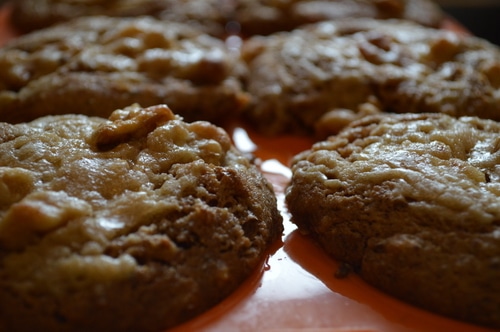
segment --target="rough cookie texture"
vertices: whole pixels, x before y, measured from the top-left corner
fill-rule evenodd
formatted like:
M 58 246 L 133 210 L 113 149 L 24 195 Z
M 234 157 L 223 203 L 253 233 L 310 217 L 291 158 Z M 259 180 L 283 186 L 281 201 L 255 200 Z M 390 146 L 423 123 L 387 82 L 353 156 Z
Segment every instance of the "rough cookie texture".
M 144 109 L 136 105 L 113 113 L 109 120 L 78 115 L 63 115 L 42 118 L 27 124 L 0 124 L 0 309 L 0 330 L 5 331 L 158 331 L 182 322 L 215 305 L 235 289 L 261 264 L 270 244 L 281 237 L 282 225 L 272 188 L 255 166 L 233 148 L 227 132 L 206 122 L 185 123 L 165 106 L 154 106 Z
M 408 22 L 393 20 L 351 20 L 345 21 L 325 22 L 290 32 L 264 37 L 253 37 L 244 45 L 242 56 L 249 65 L 247 89 L 254 99 L 246 113 L 248 117 L 263 133 L 274 134 L 286 132 L 305 133 L 315 132 L 322 137 L 335 133 L 346 124 L 358 118 L 381 111 L 401 113 L 439 112 L 455 116 L 467 115 L 500 120 L 500 52 L 498 47 L 479 38 L 462 36 L 449 31 L 427 28 Z
M 65 113 L 74 113 L 106 117 L 114 110 L 135 103 L 148 106 L 165 103 L 188 121 L 201 120 L 218 121 L 238 114 L 248 102 L 247 94 L 242 91 L 239 76 L 244 70 L 237 53 L 231 51 L 224 42 L 181 23 L 164 22 L 151 18 L 123 18 L 93 17 L 80 19 L 28 34 L 13 40 L 0 50 L 0 121 L 14 122 L 29 121 L 41 116 Z
M 328 140 L 316 143 L 311 149 L 297 156 L 293 164 L 293 176 L 286 194 L 286 201 L 294 222 L 304 232 L 311 234 L 330 255 L 352 266 L 366 281 L 399 298 L 437 313 L 470 322 L 496 328 L 500 326 L 500 207 L 500 123 L 473 117 L 453 118 L 445 114 L 427 114 L 384 115 L 372 116 L 356 122 Z
M 223 37 L 233 33 L 241 33 L 245 35 L 260 34 L 267 34 L 278 31 L 292 29 L 304 24 L 326 20 L 348 17 L 367 17 L 380 19 L 395 18 L 408 19 L 424 25 L 437 27 L 441 23 L 443 14 L 439 7 L 430 0 L 332 0 L 328 1 L 316 0 L 282 0 L 278 1 L 262 0 L 122 0 L 18 0 L 13 3 L 12 23 L 22 31 L 30 31 L 46 27 L 55 23 L 82 16 L 101 15 L 125 17 L 148 15 L 164 20 L 191 24 L 214 36 Z

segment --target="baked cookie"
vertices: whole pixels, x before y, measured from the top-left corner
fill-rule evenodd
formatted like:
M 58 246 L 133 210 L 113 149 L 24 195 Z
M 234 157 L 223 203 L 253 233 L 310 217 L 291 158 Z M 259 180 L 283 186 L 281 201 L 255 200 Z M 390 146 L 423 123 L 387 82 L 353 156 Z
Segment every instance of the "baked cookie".
M 439 6 L 432 1 L 424 0 L 333 0 L 326 1 L 322 0 L 283 0 L 279 1 L 261 0 L 237 0 L 235 1 L 234 21 L 239 23 L 243 34 L 249 36 L 259 34 L 265 35 L 280 31 L 288 31 L 303 25 L 323 21 L 350 18 L 362 18 L 385 19 L 393 18 L 409 20 L 426 26 L 439 27 L 443 19 L 443 13 Z
M 500 123 L 475 117 L 457 118 L 435 113 L 421 114 L 383 114 L 371 116 L 353 123 L 338 134 L 314 145 L 310 150 L 298 155 L 293 163 L 293 176 L 286 193 L 286 201 L 294 222 L 299 229 L 315 238 L 328 254 L 352 267 L 369 283 L 401 299 L 434 312 L 464 321 L 500 329 L 500 188 Z
M 98 0 L 17 0 L 12 3 L 11 23 L 21 31 L 28 32 L 50 26 L 54 24 L 85 16 L 94 16 L 98 15 L 116 17 L 134 17 L 146 15 L 151 16 L 167 21 L 185 23 L 196 26 L 205 32 L 218 37 L 226 36 L 225 26 L 233 6 L 227 1 L 213 0 Z
M 214 36 L 222 38 L 229 34 L 240 33 L 247 36 L 254 34 L 268 34 L 283 30 L 290 30 L 304 24 L 326 20 L 348 17 L 366 17 L 382 19 L 397 18 L 411 20 L 425 25 L 438 27 L 442 21 L 442 10 L 430 0 L 332 0 L 328 1 L 308 0 L 282 0 L 278 1 L 262 0 L 129 0 L 122 1 L 114 0 L 18 0 L 13 3 L 12 24 L 22 31 L 31 31 L 49 26 L 55 23 L 69 20 L 77 17 L 99 15 L 122 17 L 149 15 L 165 20 L 191 24 Z
M 184 24 L 160 21 L 149 17 L 130 18 L 90 17 L 76 20 L 25 35 L 13 40 L 0 50 L 0 121 L 14 122 L 27 121 L 46 115 L 74 113 L 106 117 L 114 110 L 135 103 L 148 106 L 165 103 L 188 121 L 207 120 L 214 122 L 238 114 L 247 104 L 248 96 L 241 88 L 239 76 L 244 70 L 237 53 L 230 50 L 223 41 L 209 36 Z
M 247 117 L 262 133 L 275 134 L 286 132 L 309 133 L 315 131 L 322 137 L 336 132 L 347 123 L 361 117 L 382 111 L 399 113 L 432 112 L 444 113 L 455 116 L 467 115 L 500 120 L 500 51 L 498 47 L 480 38 L 459 35 L 454 32 L 423 27 L 410 22 L 395 20 L 377 20 L 361 19 L 320 23 L 290 32 L 250 38 L 243 47 L 242 56 L 248 64 L 247 91 L 255 98 L 246 111 Z
M 136 105 L 112 113 L 109 120 L 78 115 L 49 116 L 25 124 L 0 123 L 0 309 L 0 330 L 8 331 L 158 331 L 185 321 L 215 305 L 234 290 L 262 263 L 270 244 L 281 237 L 282 223 L 272 188 L 254 165 L 232 147 L 229 136 L 220 128 L 203 121 L 188 123 L 172 113 L 167 106 L 158 105 L 143 109 Z

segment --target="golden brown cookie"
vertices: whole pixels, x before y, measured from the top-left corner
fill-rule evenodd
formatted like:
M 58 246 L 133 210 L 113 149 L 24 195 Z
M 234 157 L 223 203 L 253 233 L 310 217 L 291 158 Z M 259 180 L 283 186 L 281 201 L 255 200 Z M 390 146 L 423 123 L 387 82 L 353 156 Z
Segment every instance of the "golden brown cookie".
M 306 133 L 316 132 L 323 136 L 337 132 L 339 128 L 358 118 L 381 111 L 403 113 L 438 112 L 455 116 L 470 115 L 500 120 L 500 51 L 498 47 L 479 38 L 462 36 L 449 31 L 426 28 L 406 21 L 388 20 L 351 19 L 342 21 L 320 23 L 290 32 L 250 38 L 244 46 L 242 56 L 249 65 L 247 89 L 254 99 L 246 113 L 248 118 L 262 133 L 277 134 L 285 132 Z
M 425 0 L 318 0 L 287 0 L 281 1 L 259 0 L 236 0 L 233 20 L 241 25 L 241 31 L 248 36 L 259 34 L 265 35 L 280 31 L 288 31 L 303 25 L 323 21 L 351 18 L 394 19 L 403 19 L 416 22 L 426 26 L 439 27 L 443 19 L 443 14 L 438 5 L 431 1 Z
M 293 176 L 286 194 L 286 201 L 294 222 L 300 230 L 311 235 L 333 257 L 353 267 L 367 282 L 403 300 L 436 313 L 472 323 L 500 329 L 500 197 L 500 123 L 473 117 L 454 118 L 443 114 L 422 114 L 375 115 L 353 123 L 337 135 L 316 144 L 309 150 L 297 156 L 292 167 Z
M 282 0 L 278 1 L 262 0 L 123 0 L 18 0 L 13 3 L 12 23 L 22 31 L 31 31 L 49 26 L 57 22 L 65 21 L 82 16 L 103 15 L 117 17 L 130 17 L 148 15 L 167 21 L 186 23 L 197 26 L 205 32 L 221 38 L 233 33 L 240 33 L 246 36 L 257 34 L 268 34 L 279 31 L 292 29 L 301 25 L 320 21 L 350 17 L 363 17 L 380 19 L 397 18 L 414 21 L 424 25 L 436 27 L 442 23 L 443 14 L 439 6 L 429 0 L 331 0 L 327 1 L 315 0 Z
M 48 27 L 54 24 L 85 16 L 135 17 L 147 15 L 171 22 L 187 23 L 193 25 L 214 36 L 222 37 L 226 34 L 225 27 L 229 13 L 225 13 L 233 8 L 219 0 L 114 0 L 81 0 L 77 1 L 69 0 L 13 0 L 11 20 L 12 24 L 21 31 L 28 32 Z
M 0 328 L 4 331 L 159 331 L 188 320 L 218 303 L 232 292 L 262 263 L 270 244 L 281 237 L 282 224 L 272 187 L 249 160 L 235 150 L 226 131 L 207 122 L 184 122 L 163 104 L 143 109 L 136 105 L 112 113 L 109 120 L 78 115 L 47 116 L 25 124 L 0 123 L 0 309 Z
M 237 54 L 231 51 L 224 42 L 183 24 L 163 21 L 145 17 L 128 18 L 92 17 L 77 20 L 28 34 L 13 40 L 0 50 L 0 121 L 16 122 L 29 121 L 41 116 L 68 113 L 74 113 L 106 117 L 114 110 L 136 103 L 146 106 L 166 103 L 187 121 L 202 120 L 216 121 L 237 115 L 247 105 L 248 97 L 241 87 L 239 76 L 243 70 Z

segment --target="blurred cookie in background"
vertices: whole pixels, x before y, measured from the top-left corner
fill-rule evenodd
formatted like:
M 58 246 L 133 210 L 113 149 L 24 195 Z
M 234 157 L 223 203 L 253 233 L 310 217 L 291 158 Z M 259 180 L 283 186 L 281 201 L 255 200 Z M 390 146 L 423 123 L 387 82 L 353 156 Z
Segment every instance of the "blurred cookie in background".
M 12 2 L 12 15 L 11 20 L 12 24 L 22 31 L 27 32 L 47 27 L 53 24 L 85 16 L 134 17 L 148 15 L 168 21 L 188 23 L 201 29 L 205 32 L 215 36 L 223 36 L 225 32 L 225 26 L 229 12 L 232 7 L 219 0 L 96 0 L 83 0 L 79 1 L 65 0 L 17 0 Z
M 247 36 L 255 34 L 269 34 L 277 31 L 290 30 L 304 24 L 327 20 L 351 17 L 364 17 L 381 19 L 394 18 L 411 20 L 427 26 L 439 26 L 443 17 L 440 8 L 430 0 L 332 0 L 328 1 L 308 0 L 289 0 L 281 1 L 257 0 L 128 0 L 123 1 L 111 0 L 85 0 L 81 1 L 61 0 L 18 0 L 13 3 L 12 23 L 22 31 L 30 31 L 46 27 L 55 23 L 85 16 L 100 15 L 122 17 L 149 15 L 168 21 L 188 23 L 214 36 L 223 37 L 228 34 L 237 33 Z
M 247 62 L 249 75 L 246 80 L 246 89 L 252 97 L 250 105 L 245 111 L 246 118 L 263 133 L 273 135 L 284 133 L 317 134 L 320 138 L 334 133 L 353 120 L 379 112 L 410 113 L 433 112 L 449 114 L 453 116 L 474 115 L 479 117 L 500 120 L 500 48 L 482 39 L 444 30 L 424 27 L 408 21 L 392 20 L 349 19 L 314 24 L 293 31 L 249 38 L 242 47 L 242 58 Z
M 89 17 L 75 20 L 24 35 L 11 41 L 0 50 L 0 121 L 14 122 L 29 121 L 41 116 L 65 113 L 75 113 L 106 117 L 116 109 L 136 103 L 146 106 L 166 103 L 187 121 L 200 120 L 216 121 L 237 115 L 248 103 L 248 96 L 242 89 L 239 76 L 245 71 L 237 52 L 233 52 L 225 43 L 185 24 L 161 21 L 150 17 L 124 18 L 100 17 Z
M 426 26 L 439 27 L 443 18 L 443 14 L 439 6 L 432 1 L 426 0 L 322 0 L 288 0 L 280 1 L 258 0 L 235 0 L 234 21 L 240 23 L 242 33 L 247 36 L 258 34 L 265 35 L 280 31 L 288 31 L 303 25 L 321 21 L 351 18 L 394 19 L 403 19 L 413 21 Z

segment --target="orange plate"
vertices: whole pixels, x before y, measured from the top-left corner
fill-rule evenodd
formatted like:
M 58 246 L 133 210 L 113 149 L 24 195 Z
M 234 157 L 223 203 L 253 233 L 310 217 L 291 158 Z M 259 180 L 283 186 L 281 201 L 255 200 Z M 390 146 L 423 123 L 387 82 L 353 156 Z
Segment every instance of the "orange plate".
M 290 170 L 286 166 L 293 155 L 308 148 L 313 141 L 301 137 L 285 136 L 271 139 L 260 136 L 243 125 L 227 125 L 226 128 L 232 136 L 237 147 L 245 152 L 252 152 L 258 159 L 259 165 L 268 179 L 273 183 L 284 219 L 285 229 L 282 242 L 276 243 L 264 264 L 234 293 L 218 305 L 194 319 L 168 332 L 201 331 L 246 331 L 317 332 L 361 332 L 372 331 L 395 332 L 420 331 L 433 332 L 451 331 L 460 332 L 485 332 L 491 330 L 459 322 L 427 312 L 404 303 L 382 293 L 365 283 L 355 275 L 351 275 L 344 279 L 337 279 L 334 275 L 338 267 L 338 263 L 325 255 L 314 243 L 299 233 L 291 222 L 284 206 L 284 189 L 290 177 Z M 17 35 L 8 23 L 9 8 L 5 7 L 0 13 L 0 44 Z

